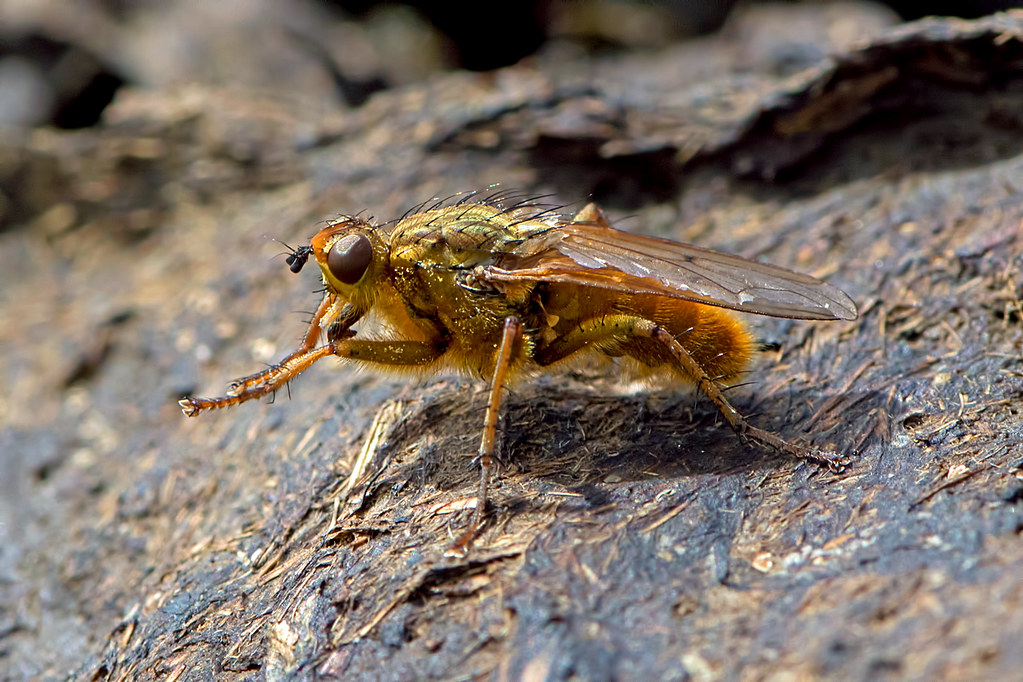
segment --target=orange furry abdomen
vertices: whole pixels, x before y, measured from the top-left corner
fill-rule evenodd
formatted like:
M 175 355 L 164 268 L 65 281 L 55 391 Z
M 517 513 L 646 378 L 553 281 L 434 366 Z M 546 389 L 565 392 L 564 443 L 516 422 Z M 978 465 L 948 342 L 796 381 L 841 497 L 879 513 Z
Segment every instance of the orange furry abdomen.
M 619 308 L 649 320 L 666 329 L 689 353 L 711 378 L 727 381 L 736 377 L 749 364 L 754 348 L 754 338 L 745 325 L 733 312 L 726 309 L 680 299 L 639 295 L 633 297 Z

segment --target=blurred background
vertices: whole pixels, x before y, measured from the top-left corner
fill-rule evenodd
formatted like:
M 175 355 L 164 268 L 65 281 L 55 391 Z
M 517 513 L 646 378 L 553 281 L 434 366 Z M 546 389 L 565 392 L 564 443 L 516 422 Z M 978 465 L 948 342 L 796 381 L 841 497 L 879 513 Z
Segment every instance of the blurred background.
M 224 0 L 214 3 L 192 0 L 165 2 L 150 0 L 6 0 L 0 4 L 0 126 L 30 127 L 49 124 L 63 129 L 96 125 L 120 87 L 160 88 L 187 83 L 267 89 L 277 95 L 321 100 L 320 104 L 357 107 L 376 91 L 411 83 L 452 68 L 485 71 L 531 59 L 556 60 L 561 56 L 651 50 L 725 29 L 735 8 L 759 4 L 734 0 L 499 0 L 483 4 L 471 2 L 375 2 L 371 0 Z M 924 3 L 907 0 L 889 0 L 877 5 L 895 21 L 916 19 L 927 14 L 971 18 L 1023 5 L 1020 0 L 940 0 Z M 794 48 L 789 58 L 798 65 L 820 57 L 809 39 L 805 55 Z M 806 2 L 813 5 L 840 13 L 843 2 Z

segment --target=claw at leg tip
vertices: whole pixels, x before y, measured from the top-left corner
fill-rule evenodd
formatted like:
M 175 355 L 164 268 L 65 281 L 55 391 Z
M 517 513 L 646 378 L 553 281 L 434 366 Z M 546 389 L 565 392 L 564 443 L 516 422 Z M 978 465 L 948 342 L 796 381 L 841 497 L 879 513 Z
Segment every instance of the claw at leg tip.
M 178 405 L 181 407 L 183 414 L 187 417 L 193 417 L 198 414 L 199 410 L 197 405 L 189 398 L 184 398 L 178 401 Z

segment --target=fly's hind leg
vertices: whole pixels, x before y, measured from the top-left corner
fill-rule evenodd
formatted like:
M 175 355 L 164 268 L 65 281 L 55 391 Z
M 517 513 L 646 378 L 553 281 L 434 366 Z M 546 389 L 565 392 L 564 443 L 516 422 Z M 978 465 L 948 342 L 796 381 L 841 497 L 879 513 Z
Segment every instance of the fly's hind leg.
M 783 454 L 812 461 L 826 466 L 833 471 L 841 472 L 848 463 L 848 459 L 840 454 L 790 442 L 769 431 L 753 426 L 731 404 L 725 396 L 720 384 L 712 378 L 682 345 L 666 329 L 648 321 L 636 328 L 637 336 L 646 336 L 663 344 L 672 354 L 686 374 L 693 378 L 702 392 L 712 401 L 736 433 L 742 438 L 747 438 Z
M 789 442 L 770 432 L 752 425 L 734 408 L 726 397 L 722 387 L 666 329 L 647 319 L 630 315 L 614 315 L 586 321 L 567 334 L 534 351 L 533 356 L 537 364 L 545 365 L 558 361 L 589 345 L 614 344 L 629 354 L 629 342 L 648 338 L 664 348 L 677 365 L 715 405 L 732 428 L 742 438 L 754 441 L 781 453 L 825 465 L 834 471 L 842 471 L 849 461 L 843 455 Z M 643 361 L 648 359 L 635 354 L 636 359 Z

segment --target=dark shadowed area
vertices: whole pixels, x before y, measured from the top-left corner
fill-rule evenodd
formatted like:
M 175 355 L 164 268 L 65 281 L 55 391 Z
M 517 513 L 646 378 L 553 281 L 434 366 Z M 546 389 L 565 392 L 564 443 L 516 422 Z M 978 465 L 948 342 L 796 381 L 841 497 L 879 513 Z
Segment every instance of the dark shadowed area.
M 82 2 L 33 29 L 92 55 L 89 68 L 117 79 L 97 124 L 3 129 L 0 147 L 0 671 L 7 679 L 666 679 L 1009 679 L 1023 670 L 1023 417 L 1023 12 L 907 23 L 869 3 L 740 5 L 714 36 L 598 51 L 564 33 L 520 64 L 484 74 L 447 70 L 445 38 L 400 14 L 344 19 L 339 10 L 274 3 L 231 4 L 208 14 L 138 9 L 89 16 Z M 850 293 L 862 313 L 854 323 L 749 319 L 760 338 L 772 343 L 730 398 L 757 425 L 851 455 L 854 463 L 839 474 L 742 444 L 705 400 L 685 390 L 652 392 L 581 372 L 522 381 L 508 395 L 499 437 L 502 465 L 485 526 L 468 555 L 445 555 L 471 515 L 487 387 L 454 376 L 411 382 L 324 360 L 268 404 L 254 403 L 188 420 L 175 403 L 184 394 L 212 395 L 296 347 L 320 285 L 315 268 L 289 273 L 281 243 L 304 245 L 328 217 L 362 211 L 388 221 L 423 200 L 495 183 L 552 198 L 575 209 L 595 199 L 621 229 L 680 240 L 813 274 Z

